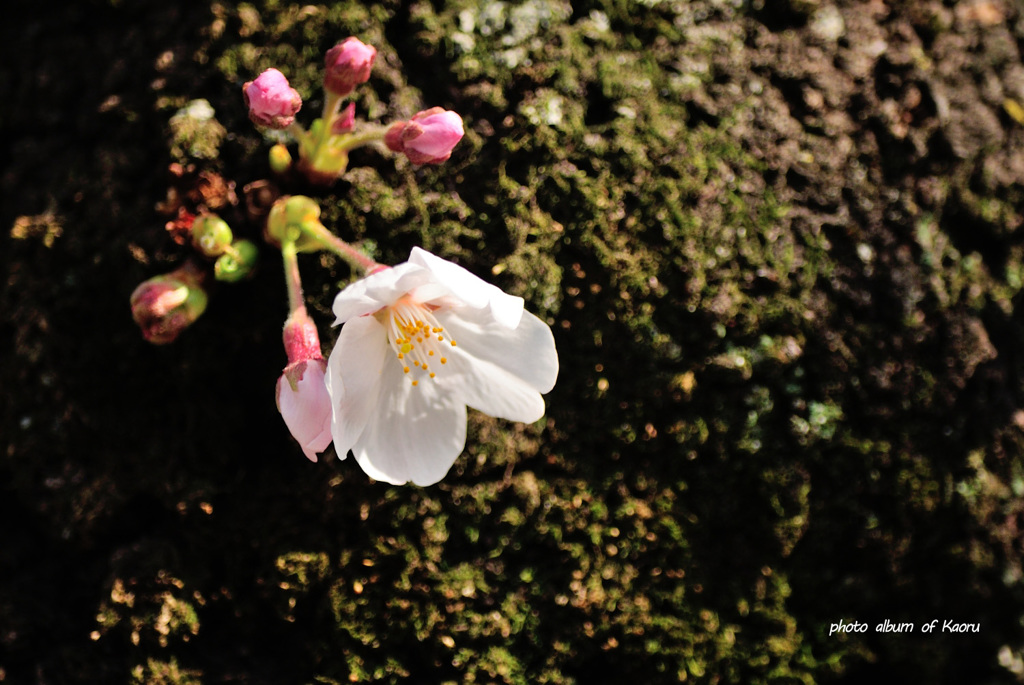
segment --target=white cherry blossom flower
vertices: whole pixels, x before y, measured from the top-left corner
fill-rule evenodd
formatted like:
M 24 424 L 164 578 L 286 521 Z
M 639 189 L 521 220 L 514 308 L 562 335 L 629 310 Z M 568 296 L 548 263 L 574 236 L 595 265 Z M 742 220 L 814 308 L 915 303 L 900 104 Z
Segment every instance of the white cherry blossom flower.
M 332 435 L 339 458 L 345 458 L 349 450 L 369 477 L 394 484 L 430 485 L 442 479 L 466 445 L 466 405 L 492 416 L 527 423 L 539 420 L 546 410 L 541 394 L 552 390 L 559 370 L 553 335 L 546 324 L 524 309 L 524 299 L 507 294 L 456 265 L 416 247 L 407 262 L 374 273 L 344 289 L 334 301 L 335 324 L 345 324 L 329 359 L 326 385 L 333 402 Z

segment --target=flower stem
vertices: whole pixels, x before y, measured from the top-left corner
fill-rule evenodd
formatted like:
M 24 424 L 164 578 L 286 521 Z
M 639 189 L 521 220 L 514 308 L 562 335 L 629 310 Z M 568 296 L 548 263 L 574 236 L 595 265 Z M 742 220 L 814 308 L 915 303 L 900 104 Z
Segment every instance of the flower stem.
M 235 259 L 237 262 L 242 263 L 244 259 L 237 249 L 232 245 L 223 245 L 223 253 Z
M 354 247 L 343 241 L 328 230 L 318 222 L 306 222 L 301 227 L 303 232 L 309 237 L 313 239 L 325 248 L 345 259 L 352 266 L 363 271 L 368 274 L 379 269 L 383 266 L 360 252 Z
M 281 244 L 289 306 L 289 312 L 294 313 L 305 308 L 295 242 L 291 240 L 287 240 Z
M 350 134 L 343 139 L 344 149 L 348 150 L 378 141 L 383 140 L 387 131 L 386 127 L 375 127 L 356 134 Z
M 325 125 L 325 129 L 329 131 L 332 124 L 337 115 L 344 96 L 335 93 L 329 90 L 325 89 L 325 98 L 322 113 L 322 118 Z
M 294 122 L 289 125 L 287 130 L 291 133 L 294 138 L 299 142 L 300 146 L 305 144 L 309 137 L 308 133 L 298 122 Z

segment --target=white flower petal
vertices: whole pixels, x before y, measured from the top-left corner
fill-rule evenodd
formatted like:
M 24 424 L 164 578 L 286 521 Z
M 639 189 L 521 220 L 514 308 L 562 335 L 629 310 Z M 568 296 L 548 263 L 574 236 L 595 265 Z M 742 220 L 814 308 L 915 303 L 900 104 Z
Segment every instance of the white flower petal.
M 373 410 L 372 417 L 353 448 L 354 456 L 367 475 L 375 479 L 397 485 L 410 481 L 420 486 L 431 485 L 441 480 L 464 449 L 466 436 L 466 406 L 452 396 L 442 392 L 438 385 L 423 378 L 415 388 L 397 360 L 387 360 L 384 366 L 382 386 Z
M 531 423 L 541 418 L 545 412 L 545 404 L 540 394 L 524 381 L 492 363 L 478 360 L 458 350 L 453 350 L 446 366 L 438 375 L 440 385 L 467 405 L 488 415 L 513 421 Z
M 510 331 L 488 317 L 486 313 L 466 309 L 452 310 L 439 309 L 434 315 L 450 337 L 456 341 L 459 357 L 470 357 L 478 363 L 494 366 L 521 380 L 533 390 L 543 394 L 549 392 L 554 386 L 559 370 L 559 362 L 551 329 L 542 321 L 530 312 L 523 312 L 519 326 Z
M 390 351 L 387 341 L 385 328 L 372 316 L 362 316 L 354 319 L 345 324 L 329 357 L 326 387 L 332 402 L 332 414 L 331 431 L 339 459 L 345 459 L 347 454 L 373 419 L 372 415 L 381 387 L 382 371 Z
M 522 298 L 506 294 L 495 286 L 481 279 L 462 267 L 434 255 L 418 247 L 413 247 L 408 263 L 419 265 L 429 270 L 437 280 L 468 306 L 475 309 L 489 308 L 495 320 L 503 326 L 510 329 L 516 328 L 524 310 L 524 302 Z
M 336 319 L 334 326 L 360 316 L 373 313 L 393 303 L 410 290 L 429 284 L 434 280 L 429 271 L 418 265 L 404 263 L 391 268 L 384 269 L 354 282 L 341 291 L 336 297 L 333 308 Z
M 306 457 L 313 462 L 317 462 L 317 453 L 323 451 L 331 442 L 331 403 L 325 387 L 324 362 L 312 360 L 306 364 L 302 377 L 298 381 L 294 392 L 284 374 L 279 378 L 277 387 L 278 405 L 283 418 L 292 435 L 299 443 Z

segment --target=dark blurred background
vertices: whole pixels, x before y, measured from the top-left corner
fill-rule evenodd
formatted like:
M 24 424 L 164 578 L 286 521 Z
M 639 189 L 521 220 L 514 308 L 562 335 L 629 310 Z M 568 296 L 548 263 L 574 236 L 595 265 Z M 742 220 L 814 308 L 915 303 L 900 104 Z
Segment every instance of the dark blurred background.
M 1024 13 L 1010 0 L 504 1 L 183 3 L 13 1 L 0 28 L 0 517 L 0 681 L 183 683 L 594 683 L 599 682 L 860 683 L 883 674 L 922 683 L 1011 683 L 1023 680 L 1021 517 L 1024 506 L 1021 291 L 1024 160 Z M 140 281 L 179 266 L 190 254 L 165 227 L 201 178 L 221 178 L 240 198 L 217 209 L 239 236 L 260 240 L 261 223 L 244 212 L 245 185 L 268 177 L 267 140 L 247 121 L 240 85 L 271 65 L 283 71 L 306 100 L 299 119 L 308 125 L 321 105 L 322 54 L 350 34 L 380 50 L 372 78 L 355 96 L 358 119 L 382 124 L 436 104 L 462 113 L 468 134 L 445 166 L 418 169 L 378 148 L 354 152 L 347 176 L 327 190 L 277 178 L 281 191 L 316 196 L 328 227 L 393 264 L 419 244 L 518 295 L 555 330 L 562 370 L 543 421 L 524 427 L 471 413 L 467 450 L 442 484 L 424 489 L 372 483 L 351 460 L 306 461 L 275 410 L 273 385 L 286 361 L 279 337 L 287 307 L 279 256 L 266 243 L 253 280 L 211 287 L 209 310 L 171 346 L 145 344 L 131 318 L 127 298 Z M 331 297 L 352 275 L 332 258 L 301 257 L 308 305 L 329 345 Z M 214 108 L 215 120 L 193 122 L 174 115 L 200 97 Z M 866 633 L 828 634 L 838 621 L 868 623 Z M 914 625 L 899 635 L 875 631 L 886 620 Z M 947 620 L 973 632 L 943 632 Z

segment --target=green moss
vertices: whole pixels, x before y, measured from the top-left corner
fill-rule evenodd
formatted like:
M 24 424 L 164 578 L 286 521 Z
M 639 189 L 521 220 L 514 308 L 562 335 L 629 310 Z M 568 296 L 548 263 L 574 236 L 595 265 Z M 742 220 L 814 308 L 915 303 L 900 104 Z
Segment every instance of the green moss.
M 130 682 L 142 685 L 198 685 L 202 684 L 201 673 L 180 668 L 176 659 L 173 658 L 166 662 L 149 659 L 145 665 L 138 665 L 132 669 Z
M 227 132 L 223 125 L 216 120 L 214 110 L 206 100 L 192 100 L 187 106 L 181 109 L 170 119 L 171 137 L 171 154 L 180 161 L 185 162 L 193 159 L 212 160 L 218 157 L 221 144 Z

